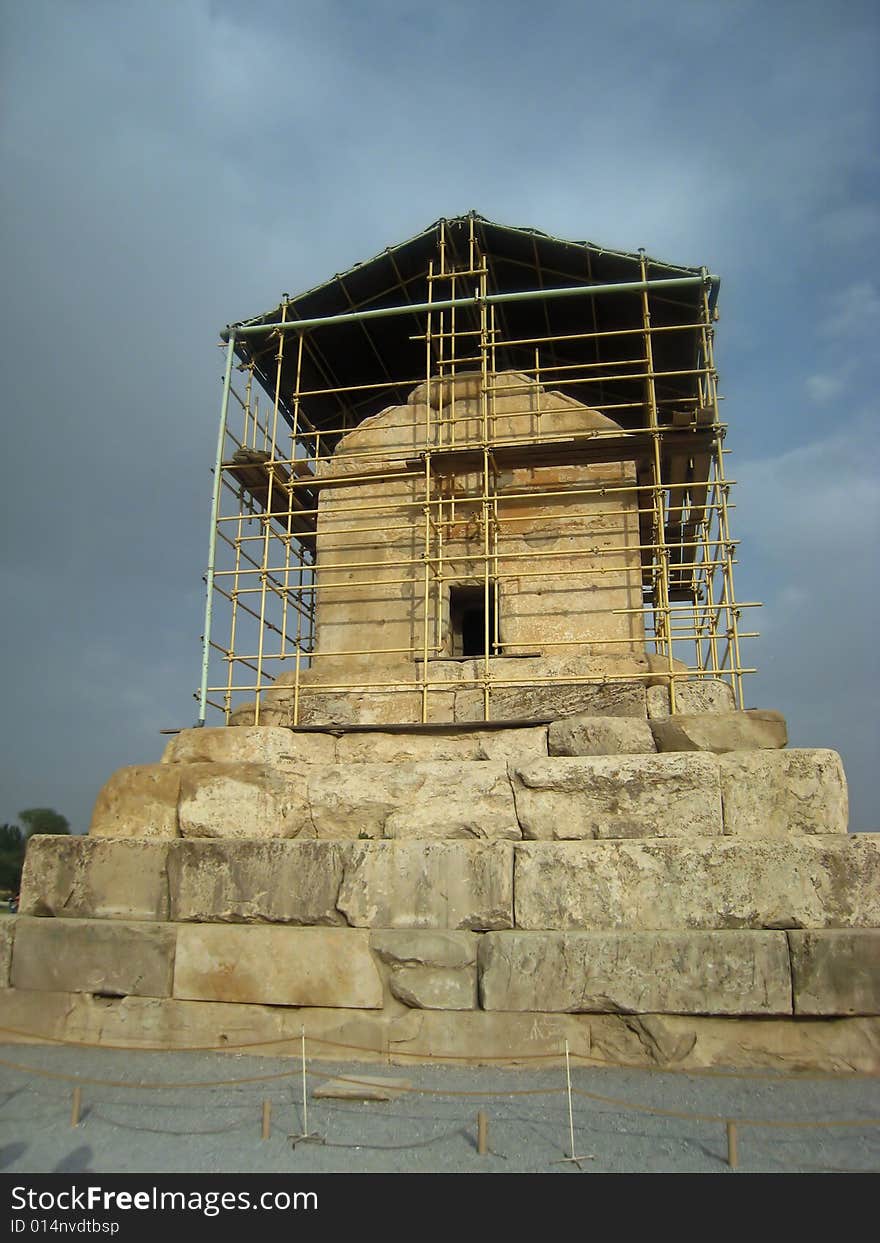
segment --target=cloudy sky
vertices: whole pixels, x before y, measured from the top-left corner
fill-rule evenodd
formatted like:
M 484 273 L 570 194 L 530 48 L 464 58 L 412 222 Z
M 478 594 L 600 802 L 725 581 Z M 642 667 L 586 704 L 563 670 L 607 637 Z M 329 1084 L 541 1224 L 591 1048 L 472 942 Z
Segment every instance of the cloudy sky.
M 490 219 L 714 270 L 722 275 L 718 354 L 741 544 L 738 595 L 766 601 L 747 659 L 761 670 L 751 681 L 750 704 L 784 711 L 793 744 L 840 749 L 850 778 L 854 828 L 878 827 L 878 553 L 877 384 L 867 374 L 880 327 L 878 117 L 880 11 L 872 0 L 542 0 L 253 0 L 246 5 L 218 0 L 4 0 L 2 34 L 4 447 L 3 472 L 4 698 L 0 822 L 29 806 L 52 805 L 85 830 L 96 791 L 117 766 L 158 760 L 161 729 L 193 723 L 221 359 L 216 336 L 225 323 L 250 316 L 419 231 L 439 217 L 475 209 Z

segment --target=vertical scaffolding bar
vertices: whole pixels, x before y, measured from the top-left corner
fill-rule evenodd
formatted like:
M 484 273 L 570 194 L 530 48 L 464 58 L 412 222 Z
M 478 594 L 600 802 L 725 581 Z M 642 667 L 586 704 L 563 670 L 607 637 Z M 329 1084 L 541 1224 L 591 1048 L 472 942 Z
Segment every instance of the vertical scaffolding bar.
M 203 640 L 202 667 L 199 697 L 199 712 L 197 727 L 205 726 L 208 690 L 208 676 L 210 653 L 216 554 L 217 523 L 222 475 L 223 453 L 227 427 L 228 409 L 235 344 L 235 330 L 230 332 L 227 345 L 213 483 L 208 562 L 206 577 L 206 601 Z
M 583 317 L 555 318 L 536 248 L 537 288 L 499 295 L 490 255 L 482 254 L 473 217 L 464 231 L 439 223 L 434 258 L 425 258 L 426 303 L 418 303 L 407 288 L 409 341 L 424 341 L 424 375 L 403 375 L 383 336 L 372 347 L 381 369 L 372 383 L 343 383 L 332 376 L 325 345 L 336 328 L 294 320 L 284 295 L 273 378 L 267 338 L 248 361 L 244 403 L 231 386 L 235 334 L 230 334 L 214 483 L 199 715 L 203 725 L 207 706 L 223 708 L 227 721 L 245 693 L 255 694 L 254 721 L 260 721 L 262 696 L 280 671 L 292 685 L 290 724 L 298 725 L 305 710 L 301 696 L 406 692 L 412 723 L 436 718 L 431 696 L 456 685 L 474 692 L 475 716 L 491 720 L 498 685 L 606 681 L 626 660 L 653 610 L 653 641 L 675 706 L 677 680 L 686 676 L 729 678 L 742 705 L 741 626 L 733 584 L 734 562 L 714 368 L 708 277 L 676 322 L 675 302 L 661 297 L 644 252 L 638 256 L 639 280 L 565 291 L 586 299 Z M 405 638 L 370 634 L 314 652 L 316 602 L 329 611 L 349 590 L 355 618 L 361 599 L 406 599 L 410 613 Z M 481 659 L 464 658 L 461 635 L 447 631 L 446 599 L 459 586 L 475 608 L 483 601 Z M 328 486 L 334 499 L 323 507 L 341 534 L 327 574 L 316 579 L 312 534 Z M 349 432 L 394 410 L 404 431 L 343 445 Z M 505 595 L 518 590 L 535 603 L 506 613 L 504 656 L 543 654 L 545 665 L 499 661 Z M 212 642 L 211 598 L 216 589 L 230 606 L 229 648 Z M 609 614 L 627 615 L 627 626 L 580 625 L 567 618 L 600 616 L 604 590 Z M 602 453 L 603 439 L 633 433 L 633 451 L 620 459 Z M 244 407 L 242 441 L 227 422 L 230 391 Z M 222 685 L 208 685 L 211 647 L 226 661 Z M 572 413 L 578 407 L 608 415 L 611 425 L 580 424 Z M 425 383 L 424 417 L 400 395 Z M 254 485 L 242 483 L 238 448 L 250 451 Z M 666 332 L 687 332 L 687 351 L 668 348 Z M 444 670 L 435 659 L 456 655 L 467 661 L 464 670 Z M 521 309 L 530 297 L 545 305 L 529 320 Z M 556 608 L 566 621 L 548 629 L 541 620 Z M 542 401 L 542 391 L 576 399 L 568 405 Z M 384 479 L 406 474 L 407 484 L 384 492 Z M 573 446 L 571 458 L 554 458 L 554 442 Z M 254 380 L 269 392 L 261 417 Z M 637 476 L 628 467 L 604 471 L 609 462 L 637 462 Z M 222 514 L 225 494 L 233 496 L 238 510 Z M 535 444 L 535 459 L 511 451 Z M 558 426 L 544 411 L 566 410 Z M 358 322 L 354 312 L 330 321 Z M 697 286 L 694 276 L 670 286 Z M 567 665 L 555 655 L 584 657 Z M 372 399 L 391 394 L 391 407 Z M 560 321 L 572 331 L 555 336 Z
M 675 690 L 674 663 L 669 592 L 669 556 L 665 535 L 664 493 L 662 481 L 659 422 L 657 404 L 651 323 L 648 289 L 644 287 L 641 295 L 646 371 L 647 413 L 652 442 L 652 473 L 651 490 L 654 504 L 655 546 L 654 564 L 656 577 L 654 587 L 655 635 L 660 634 L 659 653 L 668 657 L 670 712 L 675 712 Z M 640 267 L 643 286 L 647 280 L 647 266 L 645 252 L 640 250 Z M 656 620 L 659 615 L 659 628 Z
M 490 456 L 489 393 L 490 383 L 488 367 L 489 349 L 486 295 L 487 287 L 485 266 L 481 262 L 478 280 L 480 299 L 479 349 L 480 361 L 480 409 L 482 460 L 481 528 L 483 551 L 483 614 L 484 618 L 483 697 L 483 720 L 490 720 L 490 691 L 492 644 L 493 638 L 492 623 L 495 616 L 497 587 L 491 580 L 490 544 L 491 502 L 490 493 L 494 491 L 489 480 L 494 483 L 494 467 Z M 474 268 L 473 235 L 471 231 L 471 267 Z
M 302 633 L 303 610 L 305 606 L 305 560 L 301 547 L 298 554 L 297 595 L 297 617 L 295 643 L 294 670 L 295 675 L 292 723 L 295 727 L 299 722 L 299 697 L 303 638 Z M 296 459 L 298 442 L 302 381 L 302 370 L 304 339 L 301 333 L 298 340 L 296 374 L 293 405 L 293 425 L 291 433 L 291 463 Z M 291 486 L 291 498 L 296 494 L 296 489 Z M 317 505 L 317 493 L 315 499 Z
M 728 642 L 732 652 L 732 679 L 738 708 L 744 707 L 742 676 L 742 665 L 739 636 L 739 612 L 736 604 L 733 580 L 733 547 L 730 534 L 728 508 L 728 498 L 729 486 L 726 482 L 723 459 L 723 430 L 719 425 L 716 374 L 707 286 L 704 282 L 702 293 L 703 319 L 703 346 L 705 355 L 707 386 L 713 417 L 712 425 L 716 432 L 716 467 L 717 489 L 719 496 L 719 546 L 723 549 L 722 558 L 723 587 L 722 599 L 726 607 L 726 622 Z

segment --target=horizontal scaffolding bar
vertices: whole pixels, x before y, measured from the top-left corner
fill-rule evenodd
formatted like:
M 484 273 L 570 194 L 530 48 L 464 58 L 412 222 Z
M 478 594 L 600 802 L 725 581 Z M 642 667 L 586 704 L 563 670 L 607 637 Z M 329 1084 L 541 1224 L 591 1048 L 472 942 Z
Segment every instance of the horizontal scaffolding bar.
M 573 675 L 554 677 L 526 677 L 515 679 L 489 677 L 481 678 L 465 678 L 454 681 L 432 680 L 427 683 L 428 689 L 447 692 L 484 686 L 490 690 L 500 688 L 526 688 L 536 685 L 555 685 L 563 682 L 567 685 L 605 685 L 627 680 L 650 681 L 660 676 L 677 681 L 699 680 L 700 676 L 713 679 L 733 673 L 753 673 L 757 670 L 751 666 L 726 667 L 720 674 L 694 670 L 657 669 L 613 674 Z M 399 680 L 388 682 L 358 681 L 357 692 L 383 693 L 421 692 L 426 685 L 422 680 L 407 682 Z M 351 682 L 310 683 L 307 688 L 309 694 L 333 694 L 354 689 Z M 254 684 L 234 685 L 230 688 L 225 685 L 209 686 L 209 691 L 253 692 Z M 277 689 L 293 691 L 293 687 L 285 686 Z M 271 689 L 271 683 L 262 690 Z
M 484 305 L 497 305 L 534 300 L 544 301 L 576 296 L 590 297 L 618 293 L 640 293 L 677 288 L 719 285 L 719 276 L 707 274 L 697 276 L 668 278 L 644 281 L 572 286 L 483 295 L 477 294 L 465 297 L 366 310 L 308 319 L 277 321 L 264 324 L 230 325 L 220 334 L 223 341 L 228 341 L 232 332 L 236 339 L 272 332 L 283 333 L 346 323 L 357 323 L 368 320 L 449 310 Z

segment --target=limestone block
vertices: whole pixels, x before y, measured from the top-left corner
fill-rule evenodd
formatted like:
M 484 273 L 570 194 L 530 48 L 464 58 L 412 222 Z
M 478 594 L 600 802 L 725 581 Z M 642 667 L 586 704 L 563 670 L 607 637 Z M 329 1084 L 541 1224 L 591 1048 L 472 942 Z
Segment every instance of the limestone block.
M 353 843 L 319 842 L 312 840 L 191 840 L 177 842 L 169 857 L 168 867 L 171 919 L 181 922 L 257 922 L 305 925 L 343 925 L 346 921 L 336 904 L 346 868 L 352 865 Z
M 374 732 L 343 734 L 337 740 L 337 759 L 339 763 L 372 763 L 395 764 L 408 762 L 456 760 L 466 761 L 487 760 L 508 761 L 547 756 L 547 727 L 475 731 L 456 730 L 453 725 L 448 731 L 419 734 Z
M 290 771 L 297 771 L 305 764 L 334 762 L 336 758 L 336 740 L 331 735 L 320 733 L 294 733 L 289 729 L 262 725 L 236 728 L 220 727 L 185 729 L 169 741 L 162 758 L 162 764 L 227 763 L 249 763 Z
M 400 928 L 456 928 L 477 930 L 507 928 L 513 925 L 513 846 L 507 843 L 393 841 L 353 843 L 351 862 L 346 866 L 336 904 L 350 924 L 361 927 Z
M 178 822 L 177 807 L 180 783 L 180 770 L 174 767 L 158 764 L 123 768 L 117 771 L 99 793 L 93 812 L 89 833 L 93 836 L 116 837 L 155 837 L 168 838 L 178 836 Z
M 422 695 L 419 690 L 405 691 L 367 691 L 357 694 L 346 692 L 318 692 L 314 687 L 300 692 L 297 724 L 392 724 L 417 723 L 421 721 Z M 428 699 L 429 721 L 453 721 L 453 691 L 430 691 Z M 292 711 L 287 723 L 293 724 Z
M 388 1034 L 391 1029 L 402 1034 L 421 1018 L 422 1011 L 398 1011 L 394 1020 L 384 1011 L 336 1008 L 309 1008 L 141 997 L 111 997 L 65 992 L 38 992 L 10 989 L 3 994 L 3 1023 L 28 1034 L 22 1038 L 6 1032 L 3 1040 L 12 1043 L 64 1038 L 92 1044 L 135 1048 L 181 1049 L 210 1047 L 272 1057 L 299 1056 L 302 1024 L 315 1042 L 309 1049 L 310 1058 L 339 1059 L 339 1046 L 319 1043 L 323 1040 L 340 1042 L 358 1049 L 356 1061 L 387 1061 Z
M 37 836 L 30 839 L 23 873 L 20 910 L 23 915 L 150 921 L 167 920 L 169 915 L 166 861 L 172 842 L 156 840 Z
M 629 929 L 844 928 L 880 926 L 880 835 L 867 834 L 833 838 L 793 838 L 767 841 L 714 838 L 670 841 L 551 843 L 522 843 L 515 848 L 515 905 L 517 926 L 526 929 Z
M 670 663 L 668 655 L 655 653 L 646 653 L 646 664 L 651 676 L 647 680 L 648 687 L 659 687 L 668 688 L 670 677 Z M 688 666 L 680 660 L 672 659 L 672 675 L 688 673 Z
M 548 732 L 546 726 L 528 728 L 481 731 L 475 735 L 477 751 L 475 759 L 510 763 L 526 762 L 531 759 L 545 757 L 548 753 Z
M 304 725 L 402 725 L 421 721 L 421 691 L 397 691 L 322 691 L 318 686 L 306 685 L 301 687 L 295 711 L 295 696 L 291 687 L 283 686 L 267 691 L 261 701 L 259 728 Z M 452 691 L 431 691 L 429 698 L 429 721 L 452 721 Z M 230 724 L 240 728 L 255 725 L 255 705 L 253 701 L 238 706 L 230 716 Z M 343 674 L 341 680 L 357 685 L 370 679 L 361 675 Z
M 579 643 L 576 655 L 555 650 L 541 652 L 539 644 L 535 655 L 504 656 L 490 657 L 488 664 L 490 681 L 499 686 L 509 685 L 518 690 L 533 688 L 540 685 L 591 686 L 600 706 L 595 715 L 612 714 L 616 703 L 625 707 L 630 704 L 626 688 L 643 686 L 648 669 L 648 657 L 628 654 L 624 657 L 607 655 L 585 654 L 583 645 Z M 485 659 L 477 658 L 458 662 L 460 689 L 480 683 L 485 673 Z M 637 692 L 636 700 L 637 714 L 646 715 L 645 703 Z M 630 710 L 616 715 L 631 715 Z
M 370 946 L 382 961 L 393 966 L 423 966 L 453 969 L 471 967 L 476 963 L 477 935 L 466 931 L 443 931 L 403 929 L 375 930 L 371 935 Z
M 392 994 L 407 1006 L 423 1009 L 469 1010 L 476 1005 L 477 979 L 476 972 L 477 936 L 469 932 L 446 932 L 402 930 L 375 931 L 371 937 L 371 946 L 382 962 L 389 967 L 389 984 Z
M 783 748 L 787 742 L 787 729 L 784 717 L 777 712 L 758 710 L 725 713 L 675 714 L 653 720 L 651 727 L 658 752 L 703 751 L 719 754 L 735 751 Z
M 466 373 L 447 379 L 434 379 L 425 381 L 412 390 L 408 398 L 408 405 L 423 405 L 428 401 L 433 409 L 447 408 L 456 401 L 474 400 L 480 397 L 482 385 L 480 373 Z M 528 378 L 512 371 L 495 376 L 491 388 L 511 387 L 518 381 L 525 385 L 529 383 Z
M 170 995 L 175 945 L 175 930 L 171 925 L 94 920 L 66 920 L 20 917 L 16 924 L 10 983 L 18 989 L 164 997 Z
M 255 727 L 264 728 L 288 728 L 294 724 L 291 705 L 292 697 L 287 695 L 284 699 L 267 705 L 261 705 L 258 723 L 256 717 L 255 706 L 253 701 L 246 702 L 233 709 L 229 717 L 229 726 L 239 728 Z
M 572 1054 L 616 1065 L 747 1068 L 875 1073 L 880 1062 L 880 1019 L 871 1017 L 810 1019 L 611 1014 L 557 1014 L 508 1011 L 370 1010 L 289 1007 L 138 997 L 107 997 L 67 992 L 37 992 L 8 988 L 2 996 L 6 1043 L 30 1043 L 61 1038 L 132 1049 L 213 1047 L 271 1057 L 298 1056 L 301 1026 L 305 1026 L 312 1059 L 339 1060 L 339 1042 L 350 1047 L 349 1057 L 361 1063 L 423 1064 L 426 1055 L 460 1057 L 472 1065 L 532 1065 L 535 1054 L 544 1055 L 544 1066 L 564 1063 L 563 1046 L 567 1040 Z
M 321 841 L 225 841 L 191 840 L 177 842 L 169 855 L 168 868 L 171 916 L 174 921 L 282 923 L 301 925 L 340 925 L 348 922 L 357 927 L 471 928 L 508 927 L 512 924 L 512 846 L 492 847 L 468 843 Z
M 10 985 L 0 988 L 0 1022 L 3 1026 L 2 1036 L 4 1044 L 38 1044 L 52 1039 L 71 1038 L 66 1026 L 66 1019 L 80 995 L 66 992 L 37 992 L 14 988 Z
M 493 932 L 482 937 L 479 953 L 480 991 L 484 1010 L 525 1010 L 579 1012 L 627 1012 L 709 1014 L 782 1014 L 791 1013 L 791 985 L 786 937 L 783 932 Z
M 476 1010 L 454 1013 L 435 1010 L 410 1011 L 407 1025 L 392 1023 L 389 1034 L 389 1048 L 393 1061 L 405 1065 L 409 1059 L 423 1063 L 425 1056 L 465 1058 L 468 1063 L 534 1067 L 534 1056 L 564 1059 L 563 1048 L 567 1040 L 572 1056 L 589 1056 L 591 1052 L 591 1026 L 595 1020 L 591 1015 L 532 1013 Z M 553 1063 L 542 1059 L 542 1067 Z
M 784 751 L 734 752 L 719 758 L 724 815 L 724 830 L 726 834 L 765 838 L 802 834 L 846 834 L 848 823 L 848 798 L 846 780 L 840 757 L 834 751 L 813 749 L 791 749 Z
M 314 827 L 319 838 L 408 838 L 517 838 L 521 837 L 506 766 L 502 763 L 443 761 L 400 765 L 384 764 L 337 765 L 313 768 L 308 779 L 308 793 Z
M 451 660 L 428 660 L 426 680 L 429 684 L 455 682 L 461 680 L 468 662 L 459 659 Z M 421 662 L 418 669 L 421 671 Z
M 721 806 L 717 759 L 701 755 L 632 755 L 624 756 L 552 757 L 514 768 L 513 781 L 518 818 L 525 837 L 540 839 L 610 838 L 703 836 L 721 833 Z
M 876 929 L 791 931 L 787 934 L 790 945 L 795 1015 L 880 1015 L 880 930 Z
M 477 979 L 476 966 L 465 970 L 453 970 L 446 968 L 418 967 L 404 967 L 391 973 L 389 983 L 392 995 L 405 1005 L 418 1009 L 463 1011 L 477 1008 Z
M 745 1023 L 743 1019 L 711 1019 L 704 1016 L 688 1016 L 633 1014 L 594 1016 L 591 1022 L 591 1037 L 594 1057 L 598 1062 L 604 1059 L 624 1065 L 654 1064 L 659 1065 L 680 1065 L 688 1061 L 698 1040 L 698 1032 L 711 1023 Z M 772 1023 L 773 1019 L 758 1020 L 763 1023 Z
M 497 683 L 491 687 L 490 711 L 493 720 L 510 720 L 536 718 L 556 719 L 577 714 L 634 717 L 646 717 L 645 686 L 636 680 L 596 684 L 580 683 L 540 684 L 529 686 L 505 686 Z M 473 689 L 460 689 L 455 692 L 455 721 L 474 721 L 484 719 L 482 691 Z
M 619 1064 L 664 1066 L 675 1065 L 681 1068 L 758 1068 L 793 1071 L 810 1070 L 814 1071 L 875 1073 L 880 1062 L 880 1020 L 869 1018 L 823 1019 L 761 1018 L 654 1015 L 603 1015 L 590 1017 L 593 1059 Z
M 382 982 L 368 947 L 369 933 L 351 928 L 301 928 L 242 925 L 185 924 L 179 928 L 173 995 L 178 998 L 293 1006 L 321 1006 L 375 1009 L 382 1007 Z
M 430 761 L 475 760 L 477 747 L 472 737 L 465 734 L 437 734 L 371 733 L 349 733 L 340 736 L 337 741 L 337 761 L 342 765 L 371 763 L 394 764 Z
M 647 721 L 638 718 L 622 717 L 598 717 L 579 714 L 551 723 L 548 733 L 548 751 L 551 756 L 583 756 L 650 753 L 656 750 L 653 733 Z
M 0 990 L 9 988 L 12 948 L 16 920 L 11 918 L 2 918 L 0 922 Z
M 734 711 L 736 707 L 734 692 L 729 684 L 719 679 L 701 679 L 690 681 L 676 680 L 675 686 L 676 712 L 683 714 L 725 713 Z M 652 685 L 647 688 L 647 702 L 648 716 L 654 719 L 670 715 L 670 700 L 668 686 Z
M 389 1042 L 393 1062 L 406 1065 L 408 1051 L 416 1060 L 428 1054 L 466 1057 L 471 1064 L 534 1065 L 524 1060 L 537 1054 L 562 1057 L 561 1051 L 566 1040 L 573 1055 L 615 1065 L 693 1068 L 724 1067 L 874 1072 L 880 1064 L 880 1018 L 822 1019 L 762 1018 L 615 1014 L 597 1015 L 486 1011 L 453 1014 L 434 1010 L 408 1013 L 408 1029 L 401 1033 L 393 1023 Z
M 212 838 L 244 838 L 314 836 L 306 789 L 308 767 L 299 772 L 282 773 L 262 765 L 243 763 L 209 763 L 180 766 L 179 832 L 185 837 Z M 174 771 L 178 766 L 166 765 L 164 771 Z

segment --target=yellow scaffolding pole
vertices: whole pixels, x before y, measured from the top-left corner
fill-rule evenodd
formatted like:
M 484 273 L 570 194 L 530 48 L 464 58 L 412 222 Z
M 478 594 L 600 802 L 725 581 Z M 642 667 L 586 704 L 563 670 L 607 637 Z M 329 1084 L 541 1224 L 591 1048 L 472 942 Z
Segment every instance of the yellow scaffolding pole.
M 439 225 L 437 252 L 427 271 L 427 308 L 413 308 L 423 330 L 405 337 L 424 344 L 424 376 L 396 373 L 368 331 L 368 342 L 388 378 L 369 383 L 306 382 L 304 360 L 311 349 L 309 330 L 297 331 L 295 366 L 284 392 L 285 331 L 278 331 L 272 379 L 243 352 L 244 393 L 229 389 L 242 413 L 240 429 L 227 417 L 214 528 L 218 559 L 211 587 L 228 621 L 227 635 L 206 645 L 225 666 L 222 684 L 207 686 L 228 721 L 245 694 L 254 697 L 257 723 L 262 698 L 281 670 L 292 683 L 292 724 L 300 722 L 304 694 L 419 691 L 421 722 L 432 720 L 432 695 L 469 685 L 481 692 L 483 718 L 489 721 L 496 687 L 605 682 L 621 674 L 565 672 L 562 665 L 510 679 L 508 665 L 521 656 L 582 653 L 588 661 L 656 648 L 675 710 L 677 684 L 689 678 L 725 678 L 742 707 L 744 678 L 742 612 L 757 602 L 735 600 L 736 541 L 730 536 L 731 480 L 726 478 L 708 282 L 703 283 L 698 313 L 654 301 L 642 252 L 640 288 L 612 296 L 631 299 L 632 315 L 613 328 L 596 319 L 591 330 L 555 333 L 545 306 L 543 333 L 508 332 L 508 312 L 490 300 L 490 270 L 471 223 L 465 244 Z M 413 599 L 411 641 L 381 641 L 379 633 L 316 650 L 315 626 L 349 595 L 351 600 Z M 591 628 L 587 612 L 569 638 L 545 629 L 540 610 L 509 624 L 514 580 L 532 602 L 542 599 L 542 579 L 557 598 L 607 599 L 594 617 L 631 619 L 631 628 Z M 540 394 L 549 388 L 599 393 L 594 409 L 621 425 L 566 429 L 542 414 Z M 450 590 L 482 588 L 482 649 L 478 658 L 452 655 Z M 424 415 L 391 409 L 376 437 L 358 420 L 361 402 L 417 386 L 425 385 Z M 235 473 L 234 454 L 243 450 L 265 452 L 265 484 L 255 497 Z M 677 334 L 697 342 L 692 366 L 659 347 Z M 435 661 L 475 660 L 473 676 L 438 676 Z M 338 560 L 316 562 L 318 531 Z M 262 415 L 255 380 L 272 389 Z M 656 662 L 648 673 L 634 666 L 627 678 L 657 678 Z M 331 400 L 338 409 L 316 414 L 310 403 Z M 366 428 L 360 442 L 344 445 L 350 431 Z M 388 678 L 382 661 L 393 661 L 395 676 Z M 285 295 L 281 323 L 289 317 Z

